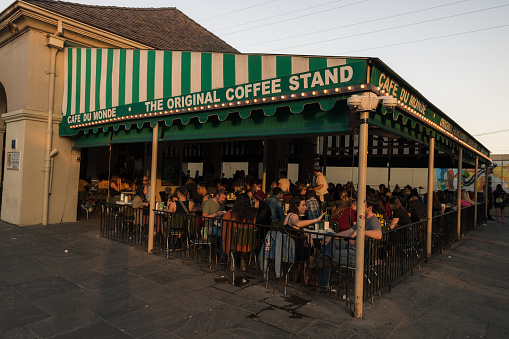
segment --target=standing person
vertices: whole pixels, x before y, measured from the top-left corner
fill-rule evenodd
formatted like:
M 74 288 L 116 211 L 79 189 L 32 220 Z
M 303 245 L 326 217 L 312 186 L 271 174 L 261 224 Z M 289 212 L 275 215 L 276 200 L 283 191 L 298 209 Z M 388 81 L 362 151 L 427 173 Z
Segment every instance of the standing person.
M 506 193 L 503 189 L 501 184 L 497 184 L 495 191 L 493 193 L 495 212 L 496 220 L 498 224 L 499 222 L 499 214 L 501 214 L 502 225 L 503 224 L 505 224 L 505 218 L 504 213 L 505 203 Z
M 266 202 L 270 209 L 271 209 L 272 217 L 272 222 L 274 223 L 279 221 L 283 221 L 284 217 L 284 214 L 281 201 L 280 200 L 282 197 L 282 192 L 281 188 L 277 187 L 273 187 L 273 194 L 266 198 Z
M 288 178 L 287 177 L 287 171 L 281 171 L 280 174 L 280 178 L 278 182 L 278 186 L 282 189 L 284 195 L 285 194 L 290 192 L 290 182 Z
M 488 220 L 493 220 L 493 218 L 491 216 L 490 211 L 493 207 L 493 197 L 492 184 L 491 177 L 488 177 L 488 186 L 487 191 L 488 201 L 488 205 L 487 214 Z
M 207 182 L 203 181 L 199 183 L 198 182 L 196 190 L 199 195 L 201 198 L 200 202 L 200 206 L 196 206 L 196 203 L 195 206 L 195 211 L 202 211 L 203 207 L 205 204 L 207 200 L 211 199 L 211 195 L 208 193 Z
M 315 165 L 313 168 L 314 175 L 315 177 L 315 181 L 314 190 L 315 190 L 320 201 L 320 202 L 324 202 L 324 196 L 328 193 L 327 189 L 328 185 L 327 184 L 326 177 L 321 173 L 320 166 Z

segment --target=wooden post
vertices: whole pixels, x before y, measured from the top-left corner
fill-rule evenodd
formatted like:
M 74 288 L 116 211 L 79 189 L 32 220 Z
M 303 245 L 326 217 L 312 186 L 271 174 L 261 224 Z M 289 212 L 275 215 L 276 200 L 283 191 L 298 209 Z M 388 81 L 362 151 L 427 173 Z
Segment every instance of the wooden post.
M 428 262 L 431 258 L 432 244 L 432 221 L 433 213 L 432 215 L 433 199 L 434 177 L 434 150 L 435 140 L 432 136 L 429 141 L 429 151 L 428 174 L 428 185 L 427 208 L 427 216 L 428 220 L 427 225 L 427 239 L 426 243 L 427 253 L 427 258 Z
M 461 148 L 459 149 L 458 164 L 457 186 L 457 212 L 458 210 L 457 219 L 457 240 L 461 240 L 461 200 L 462 178 L 461 179 L 462 172 L 462 157 L 463 149 Z
M 155 212 L 156 187 L 157 173 L 157 165 L 158 143 L 158 123 L 153 128 L 152 152 L 151 163 L 151 173 L 150 178 L 151 182 L 150 187 L 149 217 L 148 245 L 148 253 L 151 253 L 153 249 L 154 232 Z

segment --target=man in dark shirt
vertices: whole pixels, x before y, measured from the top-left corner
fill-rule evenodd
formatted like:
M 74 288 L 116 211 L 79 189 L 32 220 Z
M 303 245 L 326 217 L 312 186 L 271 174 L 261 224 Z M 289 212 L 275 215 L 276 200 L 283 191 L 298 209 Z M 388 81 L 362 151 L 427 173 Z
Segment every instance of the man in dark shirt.
M 410 214 L 411 222 L 417 222 L 427 217 L 427 205 L 419 201 L 418 197 L 414 194 L 412 194 L 409 198 L 407 206 L 407 212 Z

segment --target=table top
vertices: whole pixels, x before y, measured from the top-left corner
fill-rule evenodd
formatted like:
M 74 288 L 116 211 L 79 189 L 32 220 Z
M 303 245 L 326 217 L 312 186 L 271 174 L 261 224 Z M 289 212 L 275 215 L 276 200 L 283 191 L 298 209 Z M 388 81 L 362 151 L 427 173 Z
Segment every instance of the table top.
M 121 205 L 132 205 L 132 201 L 126 202 L 122 201 L 118 200 L 120 201 L 116 201 L 116 204 Z

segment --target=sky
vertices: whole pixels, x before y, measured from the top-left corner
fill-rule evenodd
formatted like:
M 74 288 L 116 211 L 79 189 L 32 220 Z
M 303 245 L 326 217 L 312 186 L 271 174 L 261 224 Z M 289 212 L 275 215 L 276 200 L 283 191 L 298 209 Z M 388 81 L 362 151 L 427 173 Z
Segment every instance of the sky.
M 456 122 L 494 154 L 509 154 L 509 84 L 509 69 L 506 60 L 509 55 L 509 0 L 334 0 L 253 0 L 247 1 L 211 0 L 75 0 L 71 2 L 93 5 L 132 7 L 176 7 L 192 19 L 243 53 L 251 53 L 375 57 L 379 58 L 417 90 L 428 100 Z M 4 9 L 14 1 L 0 0 L 0 10 Z

